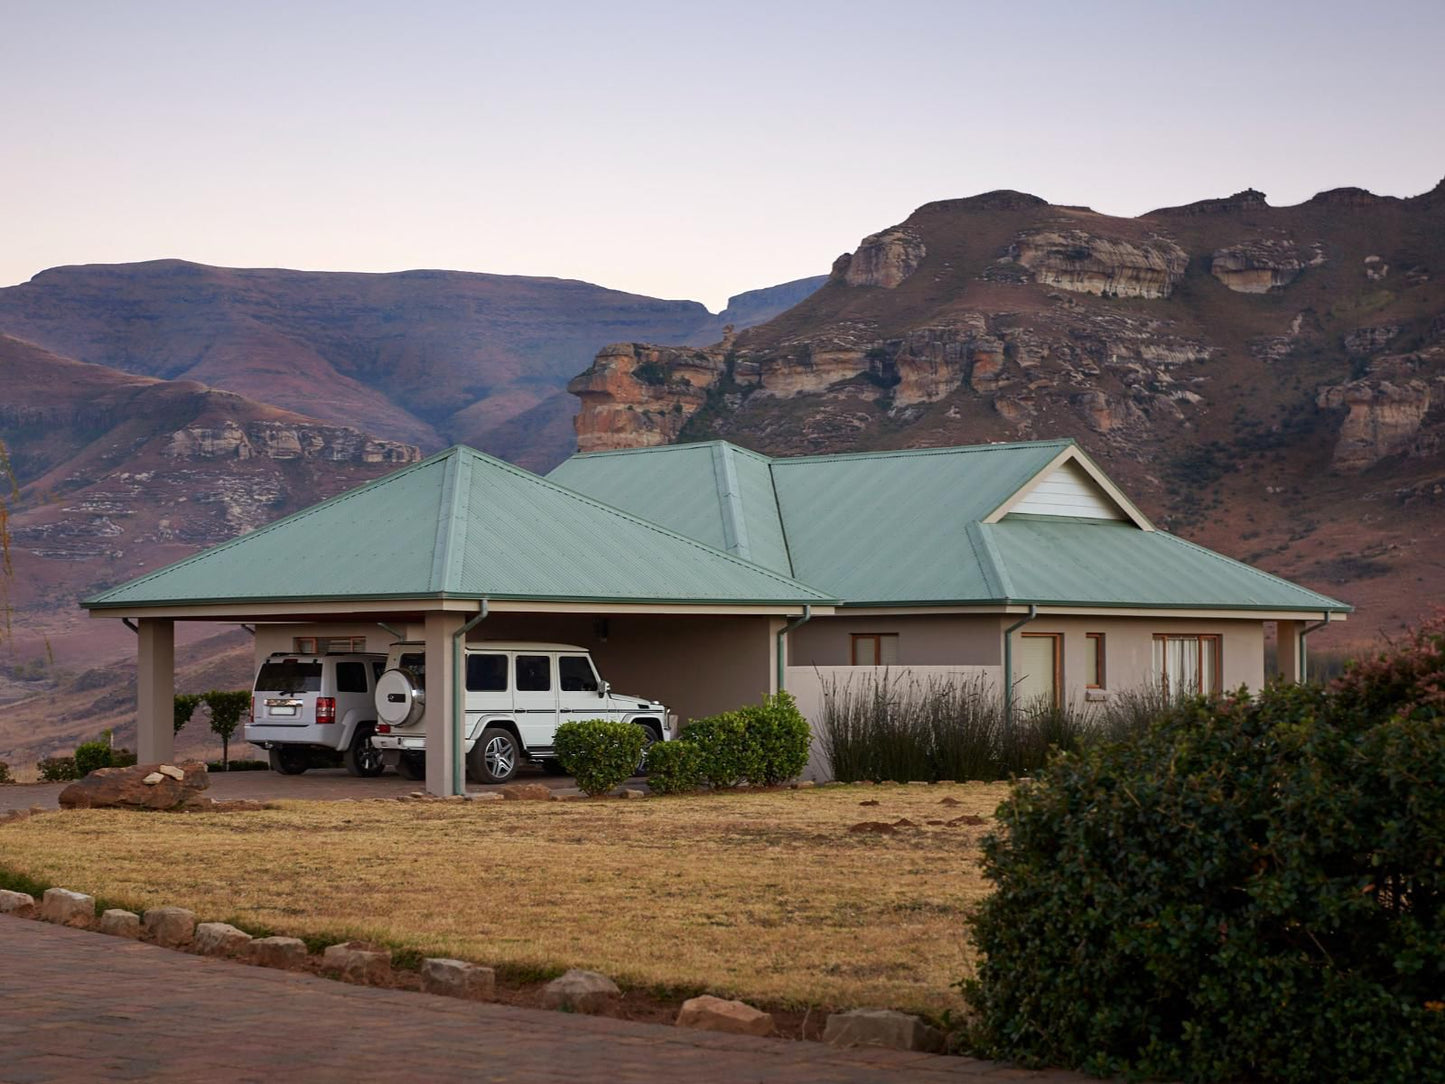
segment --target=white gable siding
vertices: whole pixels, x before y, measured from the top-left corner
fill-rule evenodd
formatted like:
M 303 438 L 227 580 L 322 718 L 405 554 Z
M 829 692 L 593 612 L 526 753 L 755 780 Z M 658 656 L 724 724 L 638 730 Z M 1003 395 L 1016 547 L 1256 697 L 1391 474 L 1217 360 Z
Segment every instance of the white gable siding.
M 1118 520 L 1127 518 L 1124 514 L 1083 469 L 1071 460 L 1061 465 L 1048 475 L 1020 502 L 1010 509 L 1011 513 Z

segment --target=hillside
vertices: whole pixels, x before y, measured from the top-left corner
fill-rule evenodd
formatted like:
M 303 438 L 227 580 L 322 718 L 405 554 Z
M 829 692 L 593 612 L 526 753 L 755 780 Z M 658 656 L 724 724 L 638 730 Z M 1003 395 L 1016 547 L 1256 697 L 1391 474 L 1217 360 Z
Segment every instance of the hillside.
M 781 316 L 712 347 L 682 349 L 637 341 L 609 345 L 569 386 L 583 404 L 576 425 L 582 450 L 722 437 L 773 455 L 1068 436 L 1076 438 L 1167 528 L 1354 603 L 1361 610 L 1333 640 L 1360 642 L 1414 620 L 1445 590 L 1445 555 L 1436 542 L 1445 513 L 1445 187 L 1423 195 L 1402 200 L 1350 189 L 1326 192 L 1299 206 L 1275 208 L 1254 190 L 1124 220 L 1010 191 L 929 204 L 837 260 L 826 285 Z
M 377 274 L 222 268 L 169 260 L 134 264 L 57 267 L 0 292 L 0 331 L 69 358 L 144 376 L 193 381 L 432 451 L 454 442 L 468 443 L 529 466 L 548 467 L 572 451 L 566 425 L 573 404 L 562 392 L 566 381 L 605 343 L 628 337 L 670 343 L 717 342 L 728 322 L 743 327 L 776 315 L 823 281 L 810 279 L 740 295 L 716 317 L 697 302 L 659 300 L 568 280 L 425 270 Z M 536 412 L 528 424 L 502 429 L 528 411 Z

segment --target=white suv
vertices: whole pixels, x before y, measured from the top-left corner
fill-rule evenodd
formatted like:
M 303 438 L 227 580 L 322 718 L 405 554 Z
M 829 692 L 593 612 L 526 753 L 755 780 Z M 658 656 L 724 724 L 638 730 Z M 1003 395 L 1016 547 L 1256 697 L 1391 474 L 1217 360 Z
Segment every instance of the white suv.
M 607 683 L 600 679 L 586 648 L 566 644 L 511 642 L 472 643 L 465 648 L 465 745 L 468 776 L 475 783 L 503 783 L 512 778 L 524 757 L 554 766 L 554 735 L 560 722 L 602 719 L 630 722 L 643 727 L 648 744 L 667 739 L 676 723 L 662 704 L 646 698 L 612 693 Z M 425 645 L 420 643 L 394 643 L 376 690 L 376 733 L 371 740 L 387 764 L 409 779 L 424 779 L 426 737 L 423 723 L 426 692 Z M 449 695 L 449 690 L 437 690 L 435 695 Z
M 368 653 L 313 655 L 280 652 L 271 654 L 260 666 L 254 683 L 250 716 L 244 728 L 244 739 L 268 751 L 271 769 L 286 775 L 300 774 L 310 767 L 340 762 L 352 776 L 379 776 L 385 767 L 371 740 L 375 725 L 375 689 L 387 656 Z

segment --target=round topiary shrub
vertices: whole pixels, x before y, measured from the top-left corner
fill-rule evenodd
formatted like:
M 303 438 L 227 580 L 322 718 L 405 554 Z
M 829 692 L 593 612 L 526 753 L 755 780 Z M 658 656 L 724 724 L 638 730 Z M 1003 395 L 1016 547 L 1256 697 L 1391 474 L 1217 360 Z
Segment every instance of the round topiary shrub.
M 690 721 L 682 731 L 681 740 L 695 746 L 699 754 L 699 770 L 703 781 L 716 788 L 729 788 L 748 778 L 754 762 L 753 750 L 748 739 L 746 720 L 741 712 L 727 712 Z
M 1355 669 L 1329 690 L 1276 685 L 1254 699 L 1245 695 L 1175 706 L 1138 739 L 1057 756 L 1033 779 L 1020 783 L 998 811 L 998 829 L 984 843 L 984 868 L 995 889 L 970 919 L 981 965 L 963 988 L 977 1015 L 970 1038 L 977 1054 L 1084 1069 L 1090 1073 L 1198 1081 L 1445 1080 L 1445 712 L 1438 694 L 1445 671 L 1445 629 L 1436 624 L 1391 655 Z
M 557 726 L 553 746 L 557 757 L 567 772 L 575 777 L 578 787 L 588 794 L 595 796 L 609 792 L 631 777 L 637 768 L 646 742 L 646 734 L 642 727 L 632 723 L 595 719 L 583 721 L 570 721 Z
M 647 766 L 649 789 L 658 794 L 672 794 L 688 792 L 697 789 L 701 782 L 701 750 L 696 744 L 681 741 L 655 742 L 647 749 Z
M 785 691 L 765 697 L 761 705 L 750 706 L 741 710 L 752 755 L 747 774 L 750 781 L 760 785 L 776 785 L 795 778 L 807 767 L 812 737 L 810 724 L 797 707 L 794 698 Z

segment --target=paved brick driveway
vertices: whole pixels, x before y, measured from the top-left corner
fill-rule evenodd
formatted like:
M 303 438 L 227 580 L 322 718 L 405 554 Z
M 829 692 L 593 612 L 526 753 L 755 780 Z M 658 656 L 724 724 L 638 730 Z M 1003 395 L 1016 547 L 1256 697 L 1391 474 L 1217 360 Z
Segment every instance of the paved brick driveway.
M 547 1084 L 570 1082 L 786 1082 L 790 1084 L 849 1084 L 1021 1079 L 1042 1084 L 1077 1084 L 1088 1079 L 1068 1073 L 1034 1073 L 975 1060 L 886 1051 L 836 1050 L 818 1043 L 713 1035 L 669 1027 L 358 987 L 311 976 L 240 965 L 34 921 L 0 917 L 0 1083 L 25 1084 L 53 1081 L 300 1081 L 459 1080 Z

